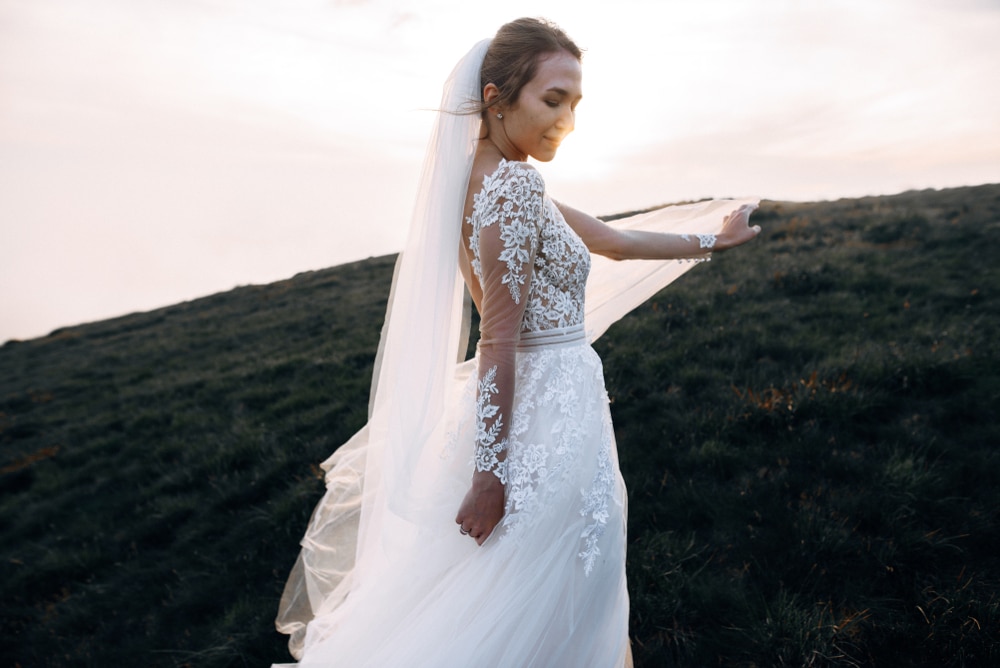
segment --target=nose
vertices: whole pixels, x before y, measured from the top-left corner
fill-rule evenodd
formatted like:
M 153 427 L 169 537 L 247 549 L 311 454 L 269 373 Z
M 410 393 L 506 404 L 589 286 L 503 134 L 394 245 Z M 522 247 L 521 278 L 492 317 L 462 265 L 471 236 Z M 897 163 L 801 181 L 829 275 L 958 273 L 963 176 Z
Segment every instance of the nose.
M 576 125 L 576 113 L 570 105 L 564 105 L 562 112 L 556 120 L 556 126 L 563 134 L 568 135 Z
M 575 112 L 571 107 L 567 107 L 559 116 L 556 125 L 559 130 L 565 134 L 568 134 L 575 129 Z

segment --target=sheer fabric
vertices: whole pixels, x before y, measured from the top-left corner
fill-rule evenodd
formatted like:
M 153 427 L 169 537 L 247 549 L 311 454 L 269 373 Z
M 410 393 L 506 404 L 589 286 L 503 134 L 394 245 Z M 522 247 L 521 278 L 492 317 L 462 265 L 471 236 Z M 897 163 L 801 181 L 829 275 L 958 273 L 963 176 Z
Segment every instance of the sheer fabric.
M 692 266 L 688 261 L 614 263 L 590 256 L 547 195 L 539 173 L 523 163 L 504 163 L 481 184 L 470 220 L 461 219 L 475 136 L 464 116 L 442 113 L 429 153 L 410 238 L 398 262 L 374 380 L 369 423 L 325 463 L 327 492 L 314 512 L 282 600 L 277 629 L 290 634 L 290 649 L 303 666 L 576 666 L 602 668 L 624 665 L 627 649 L 628 600 L 624 573 L 626 496 L 619 470 L 601 364 L 587 341 Z M 453 519 L 475 468 L 495 471 L 508 485 L 504 519 L 482 547 L 459 533 Z M 616 222 L 625 228 L 706 234 L 718 233 L 724 217 L 745 201 L 718 201 L 657 211 Z M 464 326 L 458 252 L 467 253 L 482 295 L 481 341 L 475 360 L 457 361 Z M 455 110 L 478 97 L 478 68 L 487 44 L 481 43 L 460 63 L 447 84 L 442 110 Z
M 476 470 L 493 471 L 505 484 L 507 479 L 505 461 L 515 382 L 515 355 L 527 300 L 532 288 L 532 269 L 537 252 L 544 189 L 535 171 L 501 164 L 496 173 L 485 178 L 481 191 L 474 196 L 473 214 L 466 222 L 470 227 L 466 250 L 480 294 L 481 336 L 478 346 L 479 374 L 477 403 Z
M 546 197 L 543 179 L 535 169 L 524 163 L 501 161 L 495 172 L 485 177 L 480 191 L 474 195 L 472 215 L 466 220 L 465 251 L 472 269 L 475 292 L 480 295 L 479 379 L 477 405 L 477 471 L 491 470 L 505 483 L 507 479 L 503 460 L 508 444 L 509 422 L 512 416 L 516 348 L 522 332 L 535 332 L 583 324 L 584 287 L 590 264 L 589 252 L 576 234 L 568 227 L 552 201 Z
M 406 558 L 428 516 L 427 488 L 435 482 L 435 464 L 426 444 L 440 442 L 454 369 L 468 332 L 468 315 L 463 308 L 463 291 L 456 268 L 461 220 L 480 120 L 477 114 L 467 113 L 479 102 L 479 71 L 490 40 L 482 40 L 456 66 L 445 83 L 441 105 L 428 146 L 407 242 L 397 261 L 372 384 L 368 424 L 324 463 L 328 492 L 314 513 L 283 595 L 276 624 L 279 631 L 290 634 L 289 648 L 294 657 L 302 654 L 307 621 L 332 612 L 363 583 Z
M 600 256 L 594 256 L 586 291 L 586 318 L 588 337 L 592 342 L 598 338 L 615 322 L 691 269 L 698 260 L 651 260 L 616 262 Z M 670 206 L 610 222 L 610 226 L 625 230 L 639 230 L 676 234 L 716 234 L 721 231 L 725 217 L 746 205 L 758 206 L 759 202 L 756 198 L 708 200 L 691 204 Z

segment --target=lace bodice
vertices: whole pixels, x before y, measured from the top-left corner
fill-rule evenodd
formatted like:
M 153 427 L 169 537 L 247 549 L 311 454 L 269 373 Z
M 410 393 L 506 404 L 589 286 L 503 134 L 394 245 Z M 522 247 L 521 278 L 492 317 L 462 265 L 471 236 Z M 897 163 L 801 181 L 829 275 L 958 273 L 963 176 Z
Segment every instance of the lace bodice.
M 481 190 L 474 194 L 471 214 L 466 218 L 469 261 L 482 294 L 480 302 L 479 381 L 477 405 L 476 467 L 478 471 L 492 471 L 506 484 L 505 458 L 508 446 L 508 419 L 512 415 L 517 346 L 521 333 L 545 331 L 583 323 L 585 286 L 590 267 L 589 250 L 569 226 L 556 206 L 545 194 L 544 182 L 536 170 L 524 163 L 502 160 L 494 172 L 484 178 Z
M 496 226 L 503 244 L 499 259 L 507 265 L 502 281 L 514 302 L 525 301 L 521 332 L 541 331 L 583 323 L 585 286 L 590 267 L 590 254 L 581 239 L 567 224 L 553 201 L 545 195 L 544 183 L 539 173 L 527 164 L 503 160 L 493 174 L 484 179 L 482 190 L 474 196 L 473 211 L 465 223 L 472 226 L 470 247 L 473 254 L 471 263 L 479 282 L 483 284 L 481 236 L 483 228 Z

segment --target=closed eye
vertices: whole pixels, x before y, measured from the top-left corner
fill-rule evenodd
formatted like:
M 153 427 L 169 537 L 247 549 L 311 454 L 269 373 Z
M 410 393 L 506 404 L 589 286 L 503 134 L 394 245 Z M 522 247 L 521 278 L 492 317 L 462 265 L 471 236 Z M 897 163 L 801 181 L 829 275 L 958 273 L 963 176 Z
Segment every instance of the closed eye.
M 557 107 L 562 101 L 570 97 L 569 92 L 562 88 L 558 87 L 554 87 L 547 89 L 546 93 L 551 93 L 557 95 L 559 99 L 546 99 L 544 103 L 553 108 Z M 574 112 L 576 107 L 583 95 L 577 95 L 572 100 L 570 107 Z

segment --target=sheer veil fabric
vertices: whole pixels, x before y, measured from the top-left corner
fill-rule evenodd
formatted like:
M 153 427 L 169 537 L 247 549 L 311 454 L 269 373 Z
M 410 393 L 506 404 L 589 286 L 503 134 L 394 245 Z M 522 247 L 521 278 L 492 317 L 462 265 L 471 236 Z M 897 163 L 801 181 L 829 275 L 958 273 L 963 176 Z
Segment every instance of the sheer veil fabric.
M 285 590 L 276 624 L 279 631 L 291 634 L 290 651 L 300 658 L 306 623 L 313 618 L 333 611 L 365 577 L 406 557 L 408 545 L 418 538 L 423 507 L 420 484 L 435 480 L 427 445 L 440 438 L 449 382 L 453 380 L 461 343 L 467 339 L 469 325 L 458 267 L 462 213 L 481 119 L 474 111 L 480 98 L 479 81 L 481 64 L 490 42 L 488 38 L 476 44 L 454 69 L 445 84 L 441 104 L 425 156 L 408 239 L 397 261 L 373 377 L 368 424 L 324 463 L 328 492 L 315 510 Z
M 496 588 L 496 582 L 472 586 L 445 609 L 428 604 L 428 595 L 438 583 L 465 573 L 475 583 L 475 563 L 495 539 L 491 536 L 481 548 L 458 532 L 453 517 L 471 479 L 473 443 L 459 456 L 444 456 L 443 444 L 455 441 L 454 426 L 462 421 L 469 378 L 475 374 L 475 360 L 463 361 L 468 331 L 467 300 L 458 265 L 462 216 L 480 124 L 476 109 L 480 99 L 480 69 L 489 39 L 475 45 L 448 77 L 424 163 L 408 241 L 398 259 L 373 377 L 368 423 L 324 463 L 327 491 L 314 511 L 283 594 L 275 626 L 289 637 L 290 652 L 305 665 L 367 665 L 367 654 L 392 640 L 398 631 L 420 618 L 422 647 L 400 647 L 396 655 L 383 650 L 380 656 L 420 657 L 404 665 L 466 665 L 459 659 L 490 645 L 480 638 L 452 638 L 450 616 L 474 616 L 486 606 L 501 608 L 498 614 L 520 617 L 526 630 L 532 626 L 531 583 L 522 583 L 523 592 Z M 591 342 L 617 320 L 692 267 L 692 261 L 613 262 L 594 257 L 586 294 L 586 328 Z M 682 233 L 718 233 L 725 216 L 753 200 L 714 200 L 690 205 L 670 207 L 614 222 L 622 228 Z M 492 652 L 496 666 L 524 666 L 524 656 L 540 656 L 528 629 L 520 659 L 500 643 Z M 337 662 L 309 662 L 311 648 L 339 634 L 348 636 Z M 623 665 L 627 638 L 613 638 L 607 666 Z M 444 639 L 457 663 L 425 657 L 446 656 L 439 647 Z M 498 590 L 510 600 L 494 600 Z M 622 604 L 627 625 L 627 595 Z M 584 583 L 598 590 L 602 583 Z M 620 636 L 625 628 L 608 631 Z

